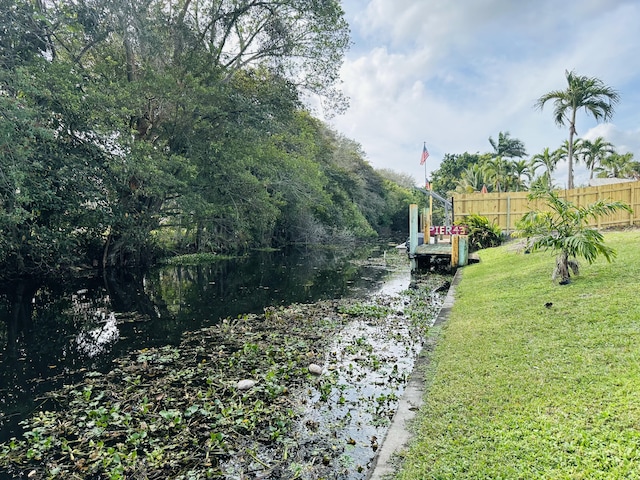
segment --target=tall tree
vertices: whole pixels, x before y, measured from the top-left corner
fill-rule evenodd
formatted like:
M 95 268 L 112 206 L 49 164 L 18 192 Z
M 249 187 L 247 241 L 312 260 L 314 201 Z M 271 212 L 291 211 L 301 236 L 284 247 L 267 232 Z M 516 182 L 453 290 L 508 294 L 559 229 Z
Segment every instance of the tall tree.
M 437 191 L 444 194 L 455 191 L 463 171 L 467 168 L 475 164 L 481 165 L 490 157 L 487 155 L 482 155 L 478 153 L 472 154 L 466 152 L 462 154 L 445 154 L 439 168 L 432 173 L 432 188 Z
M 593 142 L 587 139 L 582 139 L 579 146 L 578 154 L 589 170 L 590 174 L 589 180 L 593 179 L 595 168 L 602 163 L 603 159 L 608 155 L 612 154 L 615 151 L 612 144 L 608 142 L 602 137 L 597 137 Z
M 509 191 L 514 185 L 514 176 L 513 163 L 510 161 L 499 156 L 497 156 L 486 160 L 483 164 L 484 169 L 493 186 L 495 191 L 500 192 Z
M 499 132 L 498 139 L 497 141 L 490 137 L 489 136 L 489 141 L 494 150 L 493 156 L 497 156 L 509 158 L 521 158 L 527 155 L 524 144 L 520 139 L 512 138 L 509 132 Z
M 195 236 L 197 245 L 238 247 L 272 241 L 291 205 L 300 205 L 316 219 L 329 210 L 341 211 L 332 199 L 340 198 L 352 221 L 338 226 L 372 231 L 360 208 L 370 211 L 379 198 L 365 190 L 384 188 L 378 177 L 345 172 L 345 179 L 364 184 L 361 197 L 350 197 L 344 184 L 328 194 L 329 177 L 320 164 L 319 143 L 330 152 L 334 145 L 320 142 L 322 135 L 297 128 L 302 95 L 311 92 L 342 105 L 335 91 L 341 59 L 348 46 L 348 30 L 339 1 L 266 0 L 114 0 L 68 1 L 0 0 L 0 134 L 0 151 L 8 155 L 0 155 L 0 258 L 16 264 L 32 262 L 26 273 L 36 273 L 39 269 L 99 258 L 105 266 L 136 263 L 153 248 L 153 231 L 177 226 Z M 76 255 L 84 249 L 93 253 L 85 260 Z M 306 194 L 306 201 L 296 204 L 300 192 Z M 329 212 L 322 220 L 335 220 Z
M 525 190 L 528 188 L 529 183 L 533 177 L 533 173 L 530 161 L 525 159 L 521 159 L 517 160 L 512 160 L 512 170 L 514 177 L 514 185 L 516 191 Z
M 577 113 L 580 109 L 584 109 L 586 113 L 591 115 L 597 120 L 607 121 L 613 116 L 615 106 L 619 100 L 619 94 L 612 88 L 606 85 L 598 78 L 577 75 L 574 71 L 565 71 L 568 86 L 566 90 L 555 90 L 542 95 L 535 104 L 536 108 L 542 109 L 549 100 L 554 102 L 554 121 L 559 126 L 569 125 L 568 152 L 568 188 L 572 190 L 574 186 L 573 175 L 573 143 L 576 132 L 576 121 Z
M 545 183 L 549 190 L 552 190 L 552 174 L 555 169 L 560 158 L 558 151 L 551 152 L 547 146 L 542 152 L 535 155 L 531 158 L 531 164 L 534 172 L 534 174 L 538 167 L 544 167 L 545 171 L 543 175 L 546 181 Z
M 569 153 L 570 151 L 574 152 L 578 152 L 580 148 L 581 142 L 580 138 L 574 139 L 571 148 L 569 145 L 569 141 L 565 139 L 561 146 L 556 149 L 552 154 L 557 158 L 557 162 L 568 161 Z M 579 161 L 579 157 L 575 156 L 574 159 L 574 165 Z M 565 188 L 568 188 L 567 184 L 565 182 Z

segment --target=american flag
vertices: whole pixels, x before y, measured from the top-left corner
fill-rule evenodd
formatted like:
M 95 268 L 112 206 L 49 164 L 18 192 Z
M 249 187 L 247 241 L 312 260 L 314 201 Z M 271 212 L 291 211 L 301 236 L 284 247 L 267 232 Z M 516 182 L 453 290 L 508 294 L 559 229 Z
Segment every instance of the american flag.
M 420 165 L 424 165 L 426 161 L 429 156 L 429 153 L 427 149 L 426 144 L 424 144 L 420 162 Z

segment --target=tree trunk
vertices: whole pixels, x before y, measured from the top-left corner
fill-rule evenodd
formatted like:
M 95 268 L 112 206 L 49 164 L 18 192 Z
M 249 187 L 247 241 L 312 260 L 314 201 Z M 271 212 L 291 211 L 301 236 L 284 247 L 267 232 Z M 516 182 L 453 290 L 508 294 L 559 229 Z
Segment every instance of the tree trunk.
M 568 156 L 568 189 L 574 189 L 573 172 L 573 139 L 576 132 L 575 125 L 576 116 L 577 110 L 574 108 L 572 112 L 572 117 L 569 130 Z
M 111 233 L 109 233 L 106 240 L 103 252 L 102 265 L 103 270 L 105 270 L 107 266 L 109 250 L 112 236 Z
M 564 284 L 569 282 L 570 278 L 569 267 L 569 257 L 566 252 L 562 252 L 556 259 L 556 269 L 554 273 L 554 278 L 560 278 L 560 283 Z

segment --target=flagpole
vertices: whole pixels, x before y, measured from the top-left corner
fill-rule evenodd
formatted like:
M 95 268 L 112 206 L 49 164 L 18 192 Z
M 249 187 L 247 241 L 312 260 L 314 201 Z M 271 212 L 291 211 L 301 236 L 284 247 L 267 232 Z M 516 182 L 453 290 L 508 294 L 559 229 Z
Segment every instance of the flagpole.
M 431 188 L 428 181 L 427 172 L 427 168 L 426 161 L 429 155 L 426 145 L 426 140 L 423 144 L 423 150 L 421 159 L 421 163 L 424 164 L 425 169 L 424 174 L 424 183 L 425 189 L 429 197 L 428 217 L 425 223 L 425 234 L 424 243 L 430 243 L 429 228 L 432 223 L 433 199 Z
M 425 159 L 424 164 L 424 173 L 425 183 L 424 181 L 425 189 L 427 186 L 427 163 Z M 423 152 L 425 148 L 426 150 L 426 140 L 423 144 Z

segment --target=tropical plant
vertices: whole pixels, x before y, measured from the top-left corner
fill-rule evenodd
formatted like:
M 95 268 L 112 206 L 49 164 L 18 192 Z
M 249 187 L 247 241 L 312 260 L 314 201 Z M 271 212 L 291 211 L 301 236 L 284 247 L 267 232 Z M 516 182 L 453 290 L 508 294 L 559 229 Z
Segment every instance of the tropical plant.
M 481 249 L 499 246 L 502 242 L 504 237 L 499 226 L 489 221 L 487 217 L 476 214 L 471 214 L 466 216 L 461 220 L 455 222 L 456 225 L 462 225 L 466 227 L 469 240 L 469 247 L 470 251 L 476 251 Z
M 601 166 L 596 169 L 598 172 L 598 178 L 640 178 L 640 162 L 633 161 L 633 152 L 629 152 L 624 154 L 613 153 L 601 160 Z
M 494 150 L 492 154 L 495 157 L 503 157 L 512 158 L 514 157 L 521 158 L 527 155 L 524 144 L 521 140 L 511 137 L 509 132 L 499 132 L 498 139 L 497 141 L 491 137 L 489 137 L 489 141 Z
M 486 170 L 480 164 L 474 164 L 464 169 L 457 184 L 456 191 L 462 193 L 471 193 L 481 191 L 484 185 L 490 187 L 489 190 L 492 189 Z
M 568 161 L 569 151 L 576 152 L 580 151 L 581 139 L 577 138 L 572 141 L 571 148 L 568 140 L 564 140 L 560 147 L 559 147 L 553 152 L 557 157 L 559 161 Z M 580 159 L 574 156 L 574 164 Z
M 615 153 L 613 145 L 602 137 L 598 137 L 593 141 L 584 138 L 580 143 L 578 154 L 589 170 L 590 174 L 589 180 L 593 179 L 595 168 L 602 163 L 606 156 Z
M 496 192 L 509 191 L 513 183 L 513 171 L 511 162 L 499 156 L 486 160 L 483 165 L 487 176 Z
M 552 189 L 552 174 L 555 169 L 560 158 L 559 154 L 557 150 L 551 153 L 548 147 L 541 152 L 535 155 L 531 158 L 531 164 L 534 174 L 538 167 L 542 166 L 546 169 L 543 175 L 545 177 L 547 188 Z
M 576 118 L 578 110 L 583 109 L 597 120 L 608 121 L 614 113 L 614 106 L 619 102 L 619 94 L 612 88 L 606 85 L 598 78 L 577 75 L 574 71 L 565 71 L 568 86 L 566 90 L 555 90 L 542 95 L 534 105 L 541 110 L 548 101 L 554 101 L 554 121 L 559 126 L 564 126 L 568 123 L 569 128 L 568 149 L 568 188 L 572 189 L 574 184 L 573 179 L 573 140 L 576 133 Z
M 598 256 L 603 255 L 610 263 L 615 257 L 615 251 L 604 243 L 604 237 L 597 229 L 589 226 L 590 222 L 604 216 L 620 210 L 632 211 L 630 207 L 622 202 L 600 200 L 585 207 L 580 207 L 567 200 L 560 197 L 557 192 L 546 189 L 534 190 L 529 196 L 530 200 L 540 199 L 546 202 L 547 209 L 530 211 L 518 222 L 515 236 L 526 237 L 529 244 L 527 248 L 531 251 L 541 250 L 545 251 L 550 250 L 557 253 L 556 263 L 552 279 L 559 279 L 559 284 L 567 284 L 570 280 L 570 270 L 576 275 L 579 271 L 577 258 L 582 256 L 590 265 Z
M 515 191 L 526 190 L 530 181 L 531 181 L 533 176 L 533 172 L 531 162 L 525 159 L 518 159 L 511 162 L 512 166 L 513 180 L 513 184 Z
M 432 188 L 436 191 L 442 193 L 446 193 L 454 191 L 457 187 L 458 183 L 463 171 L 470 166 L 483 164 L 490 156 L 485 154 L 483 155 L 477 153 L 473 154 L 466 152 L 462 154 L 445 154 L 439 168 L 432 173 Z

